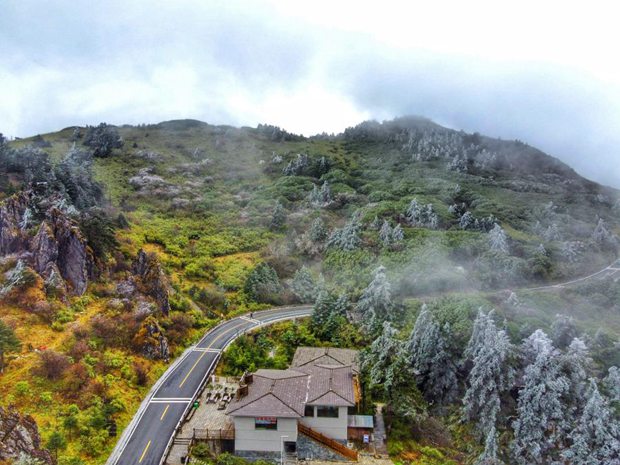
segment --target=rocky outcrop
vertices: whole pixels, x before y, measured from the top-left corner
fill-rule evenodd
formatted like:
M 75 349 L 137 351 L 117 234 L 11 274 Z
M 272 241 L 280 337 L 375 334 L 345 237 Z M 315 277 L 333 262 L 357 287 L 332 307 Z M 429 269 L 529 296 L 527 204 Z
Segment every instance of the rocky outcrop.
M 42 449 L 41 438 L 35 420 L 30 416 L 23 416 L 13 409 L 6 410 L 0 407 L 0 462 L 5 461 L 10 463 L 16 460 L 23 454 L 37 459 L 46 464 L 52 465 L 53 461 L 49 451 Z
M 133 272 L 140 281 L 139 286 L 141 291 L 155 300 L 159 309 L 164 315 L 168 315 L 170 310 L 169 297 L 169 292 L 170 286 L 167 278 L 156 255 L 152 253 L 147 253 L 141 249 L 133 265 Z
M 19 253 L 27 250 L 28 237 L 25 231 L 27 225 L 24 221 L 24 217 L 28 218 L 29 206 L 31 200 L 32 194 L 28 192 L 21 192 L 5 200 L 0 206 L 0 256 Z
M 134 337 L 134 345 L 139 352 L 145 357 L 151 359 L 161 359 L 167 362 L 170 355 L 168 339 L 164 336 L 163 331 L 156 320 L 152 317 L 147 317 L 142 324 L 141 328 Z
M 58 244 L 54 236 L 54 233 L 47 222 L 43 222 L 40 226 L 38 231 L 32 242 L 31 248 L 33 255 L 33 267 L 39 274 L 43 274 L 48 269 L 51 264 L 55 264 L 58 258 Z

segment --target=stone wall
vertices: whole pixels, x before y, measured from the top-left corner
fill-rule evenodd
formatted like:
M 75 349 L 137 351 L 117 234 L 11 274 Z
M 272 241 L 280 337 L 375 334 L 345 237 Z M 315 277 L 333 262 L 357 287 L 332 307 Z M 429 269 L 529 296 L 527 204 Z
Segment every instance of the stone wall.
M 297 454 L 300 459 L 309 460 L 324 460 L 344 462 L 349 462 L 350 460 L 322 444 L 300 433 L 297 439 Z

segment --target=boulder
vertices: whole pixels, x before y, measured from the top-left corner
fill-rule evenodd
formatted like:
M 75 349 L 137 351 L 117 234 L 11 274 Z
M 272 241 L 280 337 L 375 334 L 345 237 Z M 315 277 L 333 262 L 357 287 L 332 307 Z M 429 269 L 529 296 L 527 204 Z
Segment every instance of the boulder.
M 0 256 L 17 253 L 27 250 L 28 239 L 26 234 L 23 221 L 29 206 L 32 196 L 29 191 L 18 193 L 7 199 L 0 205 Z
M 6 461 L 10 463 L 17 460 L 23 454 L 37 459 L 42 463 L 52 465 L 53 461 L 50 452 L 42 448 L 41 439 L 36 422 L 31 416 L 24 416 L 12 408 L 6 410 L 0 407 L 0 462 Z

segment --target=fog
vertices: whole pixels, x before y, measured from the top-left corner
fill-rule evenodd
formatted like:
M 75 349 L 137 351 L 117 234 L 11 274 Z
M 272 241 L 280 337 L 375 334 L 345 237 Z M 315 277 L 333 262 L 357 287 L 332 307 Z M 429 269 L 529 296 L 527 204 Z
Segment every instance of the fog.
M 530 1 L 501 7 L 492 2 L 469 2 L 465 5 L 385 1 L 371 7 L 352 3 L 255 1 L 251 2 L 137 1 L 128 6 L 117 0 L 95 4 L 55 1 L 11 0 L 3 2 L 0 17 L 0 132 L 19 137 L 52 131 L 75 124 L 158 122 L 178 118 L 195 118 L 215 124 L 248 125 L 271 122 L 296 133 L 338 132 L 365 119 L 387 119 L 406 114 L 418 114 L 450 127 L 505 138 L 523 140 L 565 161 L 586 177 L 620 188 L 619 136 L 620 110 L 620 66 L 615 48 L 620 39 L 611 2 L 588 8 L 551 2 L 543 6 Z

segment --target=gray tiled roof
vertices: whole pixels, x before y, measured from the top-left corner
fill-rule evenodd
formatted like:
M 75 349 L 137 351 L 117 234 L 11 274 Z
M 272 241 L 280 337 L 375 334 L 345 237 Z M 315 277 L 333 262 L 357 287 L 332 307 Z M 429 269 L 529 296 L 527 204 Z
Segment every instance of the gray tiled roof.
M 284 370 L 261 369 L 254 373 L 253 382 L 248 385 L 248 394 L 240 398 L 236 398 L 229 404 L 226 413 L 235 416 L 270 416 L 296 418 L 303 417 L 305 405 L 346 406 L 355 406 L 355 399 L 353 378 L 354 374 L 351 366 L 335 365 L 315 365 L 309 364 L 302 367 Z
M 332 348 L 298 347 L 295 353 L 291 366 L 294 368 L 310 365 L 316 365 L 320 364 L 329 365 L 348 365 L 352 367 L 354 373 L 359 374 L 359 368 L 358 351 L 350 349 Z
M 225 413 L 235 416 L 273 416 L 298 418 L 303 416 L 308 384 L 308 374 L 293 370 L 258 370 L 253 377 L 253 381 L 248 387 L 248 395 L 231 401 Z

